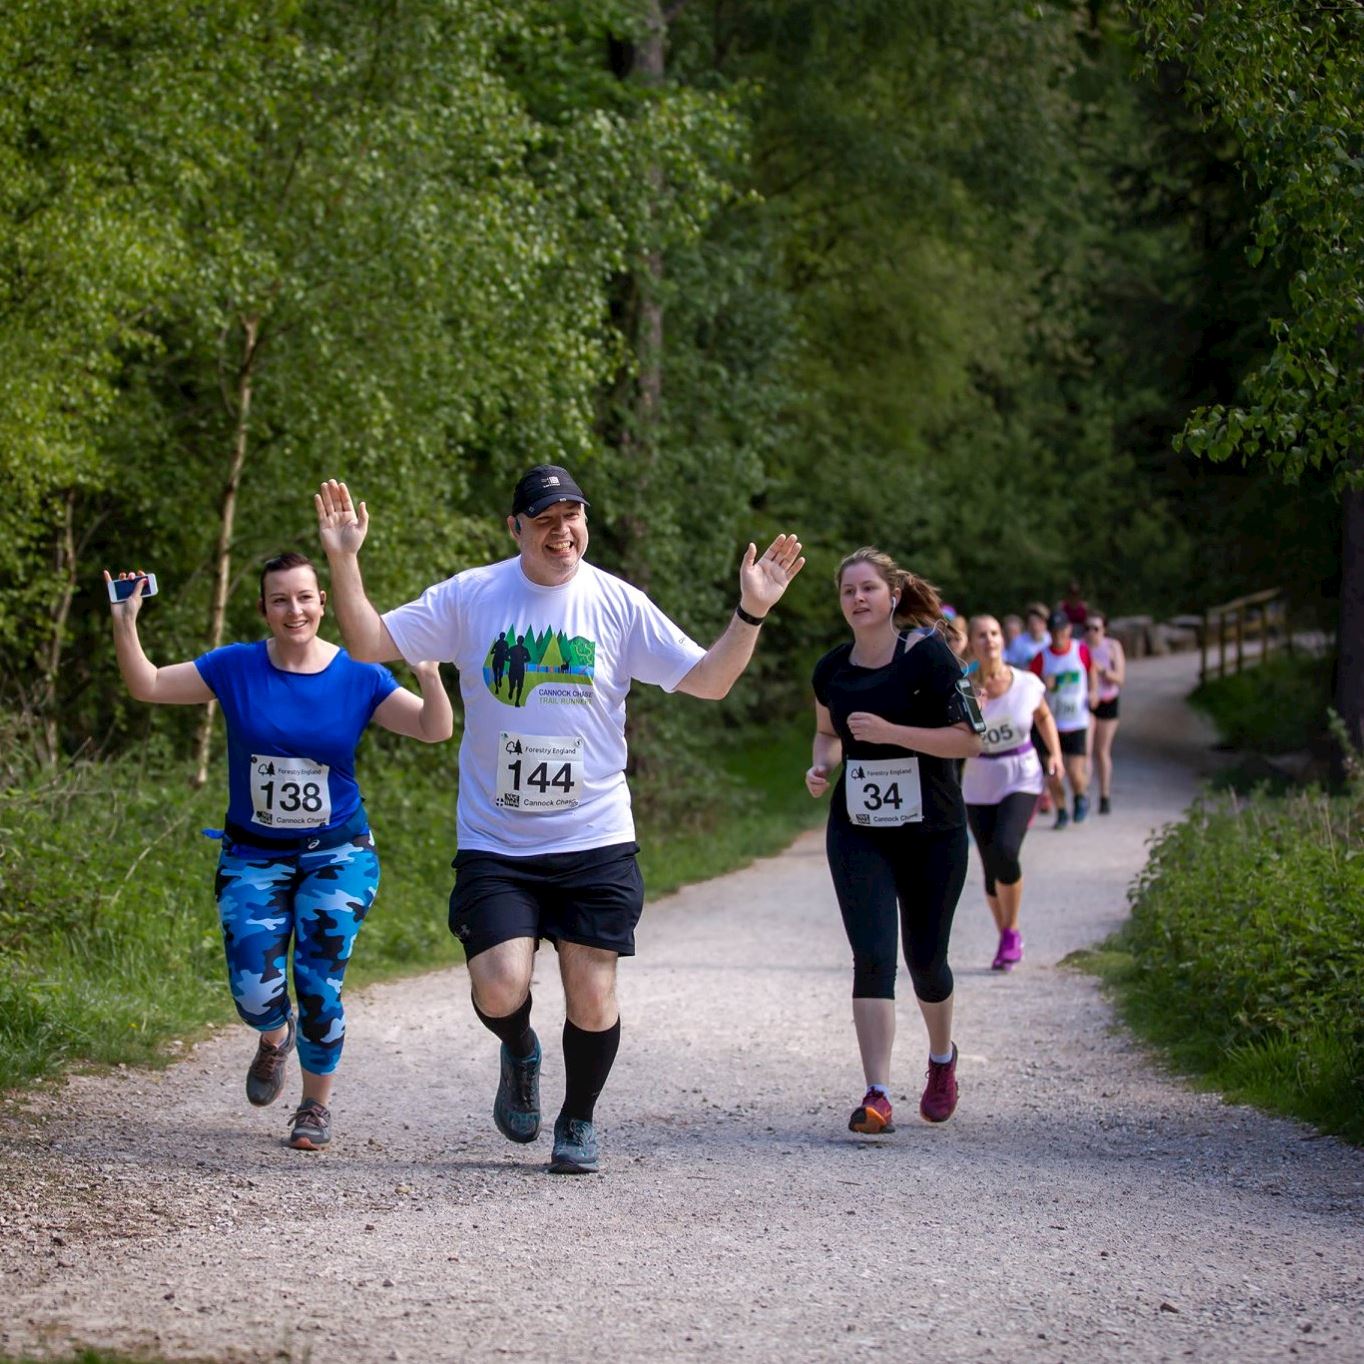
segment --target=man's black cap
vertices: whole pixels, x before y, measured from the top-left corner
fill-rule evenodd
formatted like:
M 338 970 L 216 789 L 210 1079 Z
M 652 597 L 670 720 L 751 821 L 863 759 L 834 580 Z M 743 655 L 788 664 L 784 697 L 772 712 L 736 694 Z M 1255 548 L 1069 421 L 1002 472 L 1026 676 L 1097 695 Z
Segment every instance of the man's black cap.
M 1053 631 L 1073 627 L 1073 623 L 1064 611 L 1057 609 L 1052 612 L 1048 619 L 1048 628 Z
M 512 505 L 512 515 L 537 516 L 555 502 L 570 501 L 587 506 L 588 502 L 580 487 L 566 469 L 559 466 L 543 465 L 532 468 L 521 478 L 516 487 Z

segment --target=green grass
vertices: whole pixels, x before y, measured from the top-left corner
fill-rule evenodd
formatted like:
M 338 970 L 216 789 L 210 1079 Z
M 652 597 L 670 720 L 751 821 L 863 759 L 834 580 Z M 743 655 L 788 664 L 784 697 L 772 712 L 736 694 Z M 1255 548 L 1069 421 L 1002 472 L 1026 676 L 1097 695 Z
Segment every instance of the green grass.
M 148 1064 L 173 1060 L 206 1026 L 233 1021 L 211 884 L 218 846 L 198 831 L 221 824 L 225 775 L 216 771 L 201 792 L 187 789 L 184 764 L 157 753 L 16 774 L 0 793 L 0 1089 L 42 1077 L 74 1062 Z M 824 814 L 800 783 L 809 751 L 808 722 L 746 732 L 743 742 L 717 743 L 711 730 L 702 761 L 693 753 L 655 759 L 661 771 L 635 779 L 643 869 L 652 897 L 775 852 Z M 362 755 L 361 769 L 382 865 L 381 888 L 347 975 L 347 988 L 460 961 L 459 946 L 446 927 L 455 827 L 455 754 L 452 746 L 375 745 Z
M 1132 916 L 1126 925 L 1100 948 L 1071 959 L 1104 979 L 1132 1030 L 1161 1049 L 1174 1067 L 1227 1097 L 1300 1119 L 1364 1145 L 1364 858 L 1364 794 L 1357 788 L 1345 796 L 1331 797 L 1314 790 L 1277 798 L 1261 792 L 1247 800 L 1228 795 L 1201 803 L 1183 823 L 1169 827 L 1154 843 L 1150 861 L 1132 889 Z
M 1202 684 L 1189 696 L 1192 704 L 1208 713 L 1224 743 L 1234 748 L 1267 754 L 1280 754 L 1310 748 L 1323 742 L 1327 733 L 1327 711 L 1331 701 L 1332 659 L 1298 654 L 1292 657 L 1278 655 L 1246 671 Z

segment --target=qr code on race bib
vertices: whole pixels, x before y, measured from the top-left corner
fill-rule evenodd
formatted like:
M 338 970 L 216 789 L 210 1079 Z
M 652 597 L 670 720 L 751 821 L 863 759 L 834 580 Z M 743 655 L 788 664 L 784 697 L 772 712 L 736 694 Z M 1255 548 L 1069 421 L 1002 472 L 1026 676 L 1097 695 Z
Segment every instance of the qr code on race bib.
M 513 793 L 501 794 L 495 798 L 495 805 L 502 808 L 520 808 L 520 798 L 518 794 Z
M 871 822 L 870 814 L 854 814 L 854 822 L 863 826 L 870 826 Z

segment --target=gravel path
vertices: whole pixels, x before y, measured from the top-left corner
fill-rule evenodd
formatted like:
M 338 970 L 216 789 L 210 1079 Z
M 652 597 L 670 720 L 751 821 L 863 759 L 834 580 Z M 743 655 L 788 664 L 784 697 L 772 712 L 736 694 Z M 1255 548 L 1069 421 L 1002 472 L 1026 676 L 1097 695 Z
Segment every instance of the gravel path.
M 895 1090 L 901 1129 L 882 1140 L 851 1137 L 845 1119 L 861 1088 L 848 1007 L 850 972 L 818 835 L 805 835 L 786 854 L 651 905 L 621 983 L 626 1025 L 621 1057 L 599 1110 L 606 1162 L 599 1178 L 549 1179 L 547 1137 L 530 1149 L 508 1146 L 489 1122 L 497 1050 L 471 1014 L 462 970 L 434 974 L 355 995 L 333 1149 L 314 1157 L 279 1146 L 286 1109 L 249 1110 L 240 1093 L 250 1043 L 243 1029 L 225 1029 L 168 1071 L 87 1076 L 5 1103 L 0 1119 L 0 1354 L 59 1357 L 88 1344 L 155 1359 L 372 1361 L 504 1356 L 573 1360 L 664 1358 L 1013 1360 L 1364 1359 L 1364 1153 L 1173 1083 L 1120 1031 L 1091 979 L 1056 963 L 1117 925 L 1149 831 L 1176 816 L 1192 794 L 1207 737 L 1181 702 L 1194 660 L 1179 656 L 1132 665 L 1112 816 L 1059 834 L 1039 822 L 1024 848 L 1026 964 L 1010 977 L 988 971 L 994 938 L 974 870 L 954 937 L 962 1097 L 956 1120 L 940 1129 L 913 1120 L 926 1049 L 912 998 L 903 998 Z M 536 987 L 540 1034 L 556 1040 L 563 1009 L 548 951 Z M 551 1113 L 562 1087 L 557 1045 L 547 1048 L 545 1095 Z

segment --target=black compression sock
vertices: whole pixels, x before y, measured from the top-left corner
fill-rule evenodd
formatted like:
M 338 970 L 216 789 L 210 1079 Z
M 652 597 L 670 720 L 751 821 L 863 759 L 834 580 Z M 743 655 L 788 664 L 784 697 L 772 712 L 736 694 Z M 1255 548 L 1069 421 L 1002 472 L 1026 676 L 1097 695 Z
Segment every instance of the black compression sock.
M 530 1026 L 532 998 L 529 992 L 522 1006 L 509 1015 L 498 1017 L 488 1016 L 479 1008 L 475 999 L 473 1005 L 476 1014 L 483 1025 L 504 1043 L 513 1057 L 523 1059 L 531 1055 L 535 1048 L 536 1038 Z
M 612 1068 L 620 1044 L 620 1018 L 610 1028 L 599 1032 L 586 1031 L 566 1020 L 563 1029 L 563 1044 L 566 1079 L 566 1086 L 563 1115 L 584 1121 L 592 1121 L 596 1101 Z

